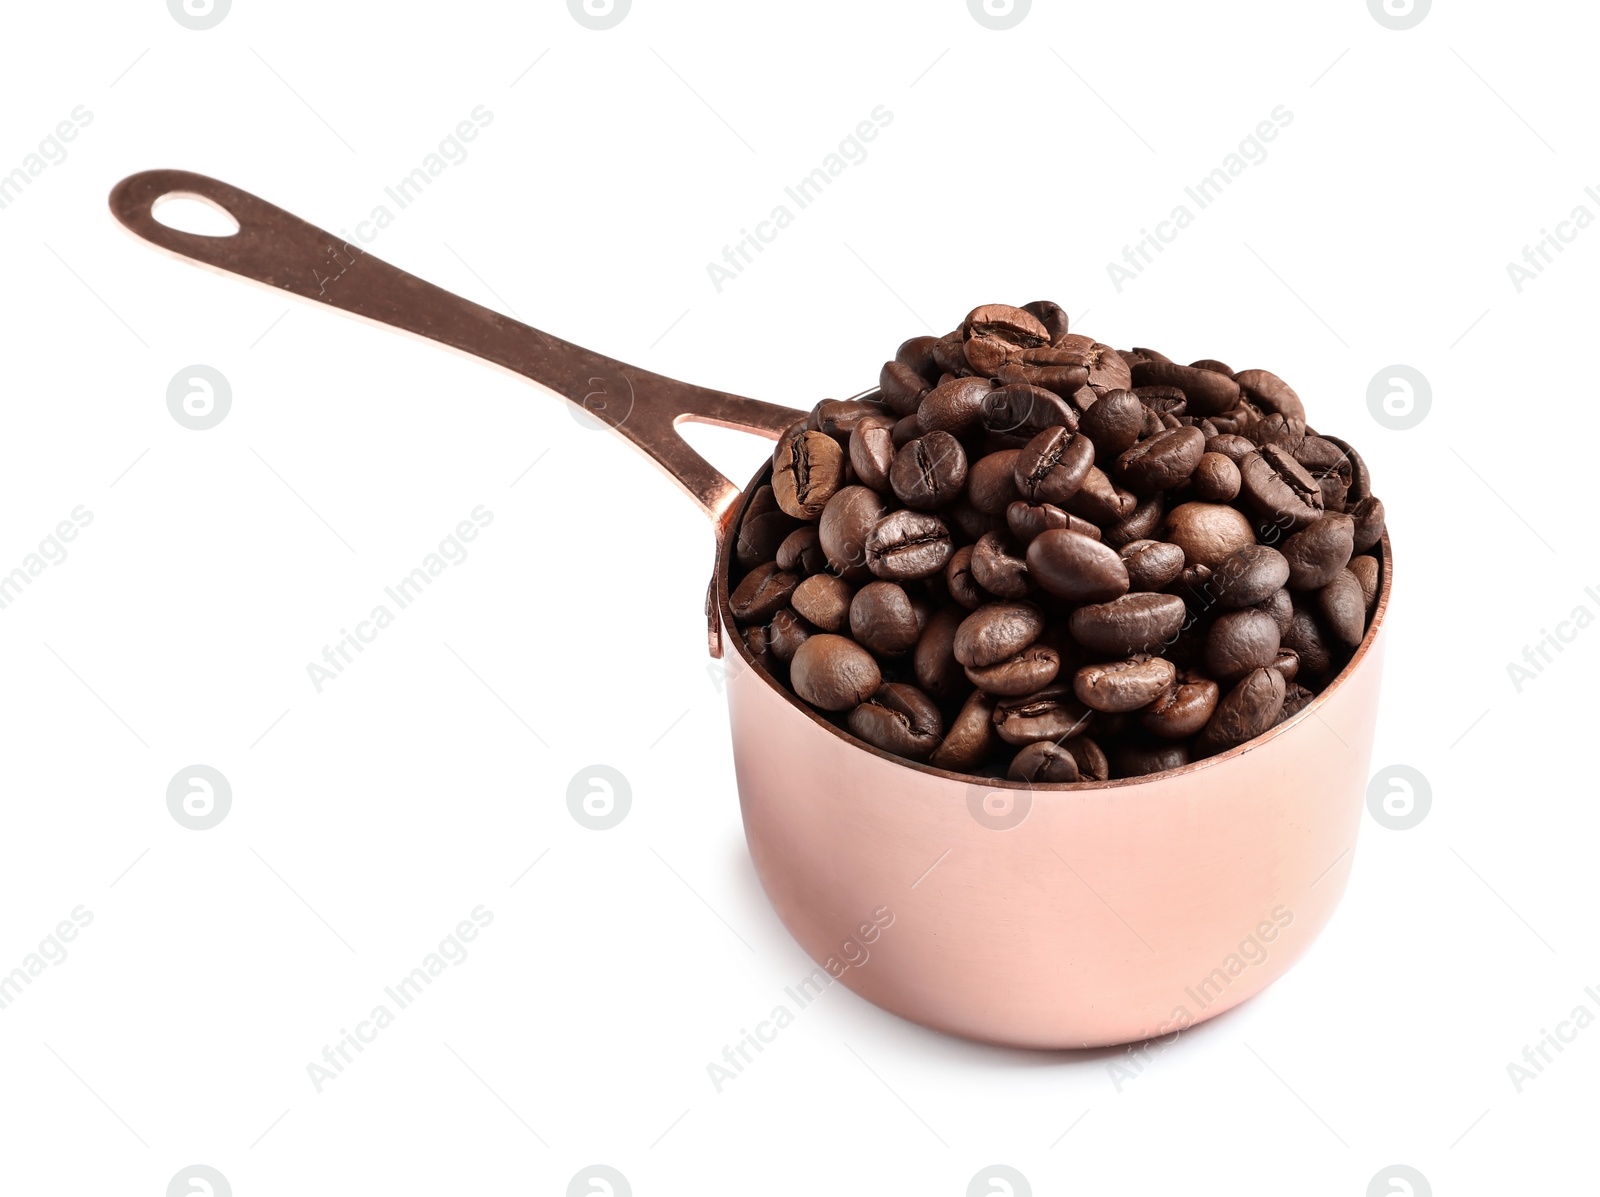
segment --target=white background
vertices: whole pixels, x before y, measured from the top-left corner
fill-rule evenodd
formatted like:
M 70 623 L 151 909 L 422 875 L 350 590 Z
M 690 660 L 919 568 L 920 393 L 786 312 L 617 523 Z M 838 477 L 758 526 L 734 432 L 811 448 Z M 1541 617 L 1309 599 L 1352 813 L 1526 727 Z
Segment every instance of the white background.
M 1600 631 L 1586 630 L 1519 694 L 1506 666 L 1600 587 L 1592 518 L 1596 229 L 1587 229 L 1519 294 L 1505 268 L 1596 188 L 1591 9 L 1579 4 L 1442 3 L 1412 30 L 1389 30 L 1361 4 L 1036 4 L 1015 29 L 985 29 L 962 4 L 636 4 L 614 29 L 586 29 L 560 3 L 436 6 L 241 0 L 215 29 L 187 30 L 156 0 L 8 8 L 0 112 L 0 171 L 11 171 L 79 104 L 93 120 L 0 214 L 5 288 L 0 573 L 19 566 L 79 504 L 93 520 L 0 614 L 6 769 L 0 857 L 0 973 L 19 966 L 78 905 L 94 919 L 0 1014 L 0 1190 L 160 1195 L 187 1164 L 218 1168 L 236 1194 L 562 1192 L 587 1164 L 613 1165 L 638 1193 L 954 1194 L 997 1161 L 1021 1170 L 1035 1193 L 1362 1194 L 1388 1164 L 1418 1168 L 1436 1193 L 1591 1192 L 1600 1029 L 1589 1028 L 1519 1094 L 1505 1068 L 1600 986 L 1595 932 L 1593 681 Z M 796 406 L 865 388 L 902 337 L 948 330 L 977 302 L 1056 298 L 1098 339 L 1277 370 L 1305 396 L 1314 424 L 1361 447 L 1389 509 L 1398 565 L 1375 766 L 1409 763 L 1431 783 L 1432 810 L 1408 832 L 1366 820 L 1344 906 L 1308 957 L 1262 997 L 1186 1035 L 1120 1089 L 1108 1069 L 1121 1052 L 1041 1054 L 976 1047 L 905 1024 L 834 986 L 720 1095 L 705 1068 L 811 967 L 767 906 L 743 847 L 722 700 L 705 656 L 702 602 L 713 549 L 703 518 L 617 436 L 582 427 L 552 395 L 478 363 L 157 253 L 114 225 L 104 197 L 126 173 L 170 165 L 219 176 L 332 230 L 353 228 L 479 104 L 494 118 L 457 162 L 367 247 L 382 258 L 545 329 L 652 370 Z M 305 669 L 481 503 L 494 515 L 470 550 L 321 694 Z M 319 1094 L 306 1068 L 480 904 L 494 915 L 469 952 Z M 894 119 L 850 168 L 720 294 L 706 268 L 880 104 Z M 1280 104 L 1293 115 L 1267 153 L 1120 292 L 1106 269 Z M 567 813 L 568 781 L 596 762 L 622 771 L 633 808 L 613 831 L 587 831 Z M 198 762 L 228 777 L 233 807 L 213 830 L 189 831 L 167 813 L 168 780 Z M 209 432 L 185 429 L 166 410 L 168 381 L 197 362 L 230 380 L 232 410 Z M 1368 411 L 1368 382 L 1396 362 L 1427 377 L 1433 407 L 1414 429 L 1388 429 Z M 743 481 L 765 442 L 697 433 L 715 461 Z

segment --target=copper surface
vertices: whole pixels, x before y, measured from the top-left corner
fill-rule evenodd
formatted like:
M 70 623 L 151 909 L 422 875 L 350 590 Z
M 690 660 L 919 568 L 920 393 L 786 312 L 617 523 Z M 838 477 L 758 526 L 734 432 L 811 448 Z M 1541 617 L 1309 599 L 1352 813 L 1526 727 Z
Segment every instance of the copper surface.
M 981 781 L 907 762 L 860 742 L 795 700 L 752 661 L 728 609 L 730 555 L 741 492 L 676 435 L 676 424 L 691 419 L 776 437 L 803 412 L 687 384 L 621 363 L 531 328 L 411 276 L 244 191 L 188 171 L 151 171 L 125 178 L 110 195 L 113 213 L 135 235 L 180 255 L 436 341 L 506 367 L 563 395 L 626 436 L 671 475 L 711 517 L 718 531 L 718 564 L 707 599 L 708 647 L 729 661 L 728 699 L 741 806 L 752 859 L 772 904 L 801 947 L 848 988 L 909 1020 L 973 1039 L 1034 1048 L 1097 1047 L 1179 1032 L 1252 996 L 1291 967 L 1330 918 L 1348 879 L 1369 769 L 1393 560 L 1383 539 L 1381 593 L 1365 639 L 1341 675 L 1295 718 L 1227 753 L 1148 778 L 1065 786 Z M 228 210 L 241 226 L 232 236 L 210 237 L 173 230 L 151 216 L 153 203 L 172 194 L 197 195 Z

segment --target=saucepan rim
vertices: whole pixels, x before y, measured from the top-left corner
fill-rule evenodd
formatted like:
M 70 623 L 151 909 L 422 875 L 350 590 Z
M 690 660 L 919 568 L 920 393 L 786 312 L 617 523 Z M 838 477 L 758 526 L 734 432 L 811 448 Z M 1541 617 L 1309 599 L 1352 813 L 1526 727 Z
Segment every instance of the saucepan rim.
M 1387 529 L 1381 539 L 1379 593 L 1363 639 L 1341 672 L 1298 713 L 1253 739 L 1224 752 L 1170 769 L 1137 777 L 1066 783 L 1032 783 L 1005 778 L 990 778 L 942 769 L 896 755 L 870 744 L 820 715 L 755 660 L 740 634 L 730 606 L 730 581 L 732 550 L 745 511 L 770 470 L 770 461 L 763 462 L 741 493 L 718 544 L 714 586 L 724 655 L 731 650 L 771 688 L 819 727 L 855 748 L 897 766 L 941 780 L 980 785 L 986 790 L 1011 789 L 1039 792 L 1083 793 L 1133 787 L 1170 780 L 1226 764 L 1269 743 L 1314 716 L 1368 655 L 1381 629 L 1389 601 L 1392 577 L 1392 550 Z M 878 392 L 875 387 L 850 397 L 854 400 L 873 398 Z

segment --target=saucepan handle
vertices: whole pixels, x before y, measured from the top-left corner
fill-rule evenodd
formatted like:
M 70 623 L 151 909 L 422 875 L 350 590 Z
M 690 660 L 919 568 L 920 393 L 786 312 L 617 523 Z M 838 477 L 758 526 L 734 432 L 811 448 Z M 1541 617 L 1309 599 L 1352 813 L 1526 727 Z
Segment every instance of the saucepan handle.
M 155 170 L 132 175 L 116 185 L 109 198 L 115 218 L 139 237 L 176 254 L 363 317 L 438 341 L 510 369 L 564 396 L 627 437 L 678 482 L 713 520 L 720 537 L 739 495 L 739 488 L 706 462 L 675 431 L 678 423 L 695 420 L 775 437 L 805 414 L 782 406 L 696 386 L 639 369 L 542 332 L 415 277 L 249 193 L 210 177 L 180 170 Z M 232 235 L 212 236 L 181 231 L 158 221 L 153 210 L 163 200 L 179 196 L 203 199 L 229 213 L 240 227 Z

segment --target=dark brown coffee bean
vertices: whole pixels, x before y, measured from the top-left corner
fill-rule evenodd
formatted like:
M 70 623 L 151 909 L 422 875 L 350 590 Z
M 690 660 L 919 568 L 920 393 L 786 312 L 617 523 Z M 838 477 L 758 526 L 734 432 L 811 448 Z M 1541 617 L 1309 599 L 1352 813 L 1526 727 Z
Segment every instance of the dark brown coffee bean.
M 1133 385 L 1129 366 L 1124 358 L 1111 347 L 1079 334 L 1068 333 L 1058 338 L 1050 350 L 1036 350 L 1025 356 L 1027 360 L 1037 360 L 1042 353 L 1053 354 L 1052 363 L 1081 363 L 1088 371 L 1087 384 L 1102 393 L 1119 389 L 1129 389 Z
M 1380 588 L 1380 570 L 1377 558 L 1365 555 L 1360 555 L 1352 558 L 1347 568 L 1357 579 L 1362 589 L 1365 612 L 1369 617 L 1375 608 Z
M 903 588 L 893 582 L 877 581 L 863 586 L 852 601 L 849 614 L 850 631 L 856 641 L 875 652 L 885 656 L 897 656 L 909 651 L 916 643 L 921 631 L 911 599 Z
M 968 612 L 958 607 L 942 607 L 931 617 L 916 644 L 913 657 L 913 671 L 918 684 L 928 694 L 941 701 L 963 694 L 970 688 L 962 668 L 954 655 L 955 634 Z
M 1140 724 L 1147 731 L 1163 739 L 1174 740 L 1185 739 L 1199 732 L 1211 718 L 1219 701 L 1220 689 L 1215 681 L 1197 674 L 1185 674 L 1152 702 L 1140 717 Z
M 1020 450 L 1011 449 L 989 453 L 972 462 L 968 471 L 966 488 L 968 499 L 976 510 L 987 515 L 1002 515 L 1010 503 L 1018 498 L 1019 494 L 1012 476 L 1012 466 Z
M 1348 563 L 1353 553 L 1354 521 L 1348 514 L 1336 513 L 1324 516 L 1287 539 L 1283 544 L 1282 553 L 1289 565 L 1288 586 L 1294 590 L 1317 590 L 1328 584 Z
M 971 560 L 974 546 L 966 545 L 956 550 L 946 567 L 944 579 L 951 598 L 967 610 L 976 610 L 989 600 L 990 596 L 986 594 L 971 573 Z
M 1343 511 L 1353 472 L 1352 463 L 1345 453 L 1334 443 L 1316 435 L 1305 435 L 1292 450 L 1293 456 L 1317 482 L 1322 492 L 1324 510 L 1331 512 Z
M 1050 741 L 1037 741 L 1022 748 L 1013 759 L 1006 773 L 1007 779 L 1036 784 L 1074 783 L 1080 780 L 1080 773 L 1075 758 L 1067 749 Z
M 936 517 L 930 514 L 908 510 L 893 511 L 877 523 L 866 538 L 867 567 L 877 577 L 893 581 L 909 581 L 927 577 L 943 570 L 955 551 L 948 528 Z
M 1115 390 L 1104 393 L 1087 411 L 1080 422 L 1079 431 L 1088 436 L 1097 448 L 1097 463 L 1104 467 L 1113 463 L 1120 454 L 1133 446 L 1138 439 L 1143 424 L 1144 408 L 1136 395 L 1129 391 Z
M 1020 493 L 1032 502 L 1061 504 L 1077 492 L 1093 466 L 1094 446 L 1087 438 L 1061 427 L 1047 429 L 1030 440 L 1013 462 L 1013 478 Z
M 1334 637 L 1348 647 L 1353 648 L 1360 644 L 1365 630 L 1365 599 L 1360 580 L 1348 569 L 1341 569 L 1332 580 L 1316 592 L 1316 602 L 1324 624 Z
M 1085 781 L 1104 781 L 1110 778 L 1110 766 L 1105 752 L 1095 740 L 1086 735 L 1078 735 L 1057 746 L 1068 752 L 1073 758 L 1077 766 L 1081 779 Z
M 1191 613 L 1197 620 L 1211 613 L 1215 606 L 1215 598 L 1212 585 L 1213 571 L 1205 564 L 1186 565 L 1175 581 L 1167 591 L 1183 599 Z
M 1213 592 L 1218 606 L 1227 609 L 1254 606 L 1266 600 L 1285 586 L 1290 576 L 1289 563 L 1282 553 L 1268 546 L 1251 544 L 1237 550 L 1216 565 L 1213 575 Z
M 967 678 L 981 690 L 996 697 L 1015 697 L 1035 693 L 1054 681 L 1060 669 L 1060 656 L 1054 649 L 1042 644 L 1035 644 L 1006 660 L 987 667 L 966 669 Z
M 1297 422 L 1303 433 L 1307 414 L 1303 404 L 1292 388 L 1275 374 L 1265 370 L 1252 369 L 1239 372 L 1233 376 L 1242 394 L 1264 412 L 1281 415 L 1293 422 Z
M 983 398 L 981 424 L 992 436 L 1020 447 L 1045 429 L 1060 426 L 1074 431 L 1078 424 L 1078 413 L 1060 397 L 1047 389 L 1025 383 L 1013 383 L 993 389 Z
M 756 625 L 743 629 L 741 636 L 753 660 L 764 669 L 777 676 L 781 676 L 785 665 L 771 652 L 767 625 Z
M 831 400 L 820 401 L 813 409 L 810 418 L 815 429 L 834 439 L 842 450 L 847 448 L 851 433 L 860 422 L 867 419 L 894 419 L 894 415 L 885 403 L 867 399 Z
M 895 361 L 908 366 L 928 381 L 936 381 L 939 373 L 939 368 L 934 359 L 933 350 L 939 339 L 931 336 L 915 336 L 901 343 L 895 354 Z
M 930 511 L 950 503 L 961 491 L 967 479 L 967 457 L 961 443 L 948 432 L 935 431 L 908 443 L 895 453 L 889 475 L 890 484 L 898 498 L 908 507 L 920 511 Z
M 1129 515 L 1108 525 L 1100 538 L 1108 545 L 1119 550 L 1126 544 L 1152 537 L 1163 522 L 1166 512 L 1166 498 L 1160 494 L 1154 494 L 1143 498 Z
M 1052 595 L 1075 602 L 1104 602 L 1127 592 L 1129 584 L 1127 569 L 1115 550 L 1086 536 L 1067 530 L 1051 530 L 1040 534 L 1027 546 L 1026 561 L 1029 573 L 1036 583 Z
M 1289 628 L 1281 637 L 1282 644 L 1296 652 L 1300 659 L 1300 677 L 1318 683 L 1330 674 L 1333 666 L 1333 656 L 1330 641 L 1311 609 L 1295 601 Z
M 938 339 L 931 348 L 930 352 L 934 362 L 935 369 L 932 375 L 936 382 L 944 375 L 959 377 L 969 375 L 973 372 L 965 357 L 963 335 L 958 331 Z
M 1128 712 L 1146 706 L 1169 688 L 1176 678 L 1176 670 L 1171 662 L 1163 658 L 1141 654 L 1123 660 L 1086 666 L 1077 670 L 1073 680 L 1074 693 L 1081 702 L 1095 710 L 1107 712 Z
M 789 533 L 797 527 L 797 521 L 779 508 L 771 486 L 762 486 L 755 492 L 742 517 L 735 545 L 735 562 L 745 570 L 773 559 L 778 547 Z
M 1142 777 L 1182 767 L 1190 762 L 1190 752 L 1186 743 L 1145 736 L 1128 739 L 1117 744 L 1111 752 L 1111 765 L 1117 777 Z
M 1288 648 L 1280 647 L 1276 654 L 1270 667 L 1281 674 L 1287 682 L 1292 682 L 1298 674 L 1300 663 L 1298 653 Z
M 894 459 L 893 424 L 884 417 L 861 421 L 852 432 L 849 443 L 848 458 L 859 482 L 882 494 L 890 492 L 889 470 Z
M 1365 552 L 1378 544 L 1385 531 L 1386 517 L 1382 501 L 1374 496 L 1368 496 L 1349 506 L 1348 511 L 1355 521 L 1353 547 L 1355 552 Z
M 1153 412 L 1164 420 L 1168 416 L 1181 416 L 1187 412 L 1187 399 L 1183 391 L 1175 387 L 1165 386 L 1142 386 L 1134 388 L 1133 392 L 1149 412 Z M 1148 414 L 1145 423 L 1149 426 Z
M 1169 542 L 1140 538 L 1121 547 L 1119 553 L 1128 572 L 1131 591 L 1159 591 L 1171 584 L 1183 570 L 1185 561 L 1183 548 Z
M 1170 363 L 1172 359 L 1159 351 L 1146 347 L 1139 347 L 1135 346 L 1124 354 L 1132 359 Z
M 958 541 L 975 541 L 990 532 L 1003 532 L 1006 527 L 1003 515 L 993 515 L 980 512 L 964 495 L 940 511 L 940 516 L 955 533 Z
M 1003 599 L 1016 599 L 1024 597 L 1030 591 L 1030 581 L 1025 560 L 1016 554 L 1006 539 L 997 533 L 988 533 L 981 538 L 973 548 L 970 567 L 973 578 L 987 592 Z
M 827 632 L 837 632 L 846 625 L 854 594 L 852 585 L 833 574 L 820 573 L 809 576 L 799 583 L 790 597 L 790 605 L 813 625 Z
M 820 544 L 832 569 L 843 578 L 853 581 L 869 579 L 866 543 L 873 528 L 886 514 L 887 508 L 882 498 L 874 491 L 864 486 L 850 486 L 838 491 L 825 507 L 818 525 Z
M 1234 682 L 1256 669 L 1270 666 L 1279 648 L 1280 634 L 1277 625 L 1269 614 L 1252 608 L 1225 612 L 1217 617 L 1206 636 L 1204 658 L 1207 673 L 1221 682 Z
M 957 661 L 967 668 L 981 668 L 996 664 L 1018 654 L 1036 641 L 1044 627 L 1043 616 L 1037 608 L 1029 604 L 993 602 L 985 605 L 966 617 L 959 626 L 954 638 L 953 651 Z
M 778 610 L 787 605 L 800 580 L 796 575 L 780 570 L 775 562 L 768 562 L 757 567 L 745 576 L 730 595 L 729 604 L 736 619 L 743 623 L 765 623 Z
M 1263 611 L 1272 617 L 1279 630 L 1281 638 L 1286 637 L 1293 618 L 1293 602 L 1289 591 L 1285 588 L 1277 591 L 1266 599 L 1256 604 L 1255 608 Z
M 851 732 L 863 740 L 883 750 L 909 759 L 920 760 L 932 753 L 941 743 L 942 721 L 938 708 L 928 697 L 914 687 L 903 683 L 888 683 L 881 686 L 870 699 L 855 708 L 848 717 L 847 724 Z
M 804 576 L 818 573 L 827 567 L 827 558 L 821 547 L 818 526 L 814 524 L 803 524 L 786 536 L 777 548 L 775 559 L 781 569 Z
M 878 690 L 881 680 L 878 664 L 868 651 L 846 637 L 822 632 L 809 638 L 797 650 L 789 668 L 794 691 L 809 704 L 830 711 L 846 711 L 858 706 Z
M 962 335 L 969 339 L 979 336 L 999 337 L 1016 349 L 1026 348 L 1049 344 L 1052 336 L 1039 318 L 1026 309 L 1004 304 L 985 304 L 973 309 L 963 320 L 960 329 Z
M 930 756 L 929 763 L 938 768 L 960 772 L 973 770 L 982 763 L 994 749 L 996 738 L 993 719 L 995 707 L 993 701 L 981 691 L 975 691 L 967 697 L 939 747 Z
M 1154 386 L 1173 386 L 1183 391 L 1193 414 L 1204 416 L 1218 415 L 1234 407 L 1240 398 L 1240 386 L 1231 377 L 1208 370 L 1198 369 L 1169 362 L 1144 362 L 1132 367 L 1132 382 L 1135 387 Z
M 1062 505 L 1073 514 L 1103 525 L 1123 520 L 1134 513 L 1140 500 L 1132 493 L 1113 483 L 1103 471 L 1096 467 L 1090 469 L 1078 491 Z
M 1004 699 L 996 704 L 993 717 L 996 732 L 1005 743 L 1020 746 L 1041 740 L 1061 742 L 1084 732 L 1091 723 L 1093 712 L 1075 699 L 1070 686 L 1056 684 L 1030 696 Z
M 1040 300 L 1022 305 L 1024 310 L 1036 317 L 1046 329 L 1053 344 L 1068 333 L 1068 316 L 1065 310 L 1052 301 Z
M 1208 450 L 1202 456 L 1191 478 L 1196 495 L 1202 500 L 1209 502 L 1229 502 L 1238 496 L 1241 484 L 1241 473 L 1234 461 L 1225 453 Z
M 1246 517 L 1236 509 L 1224 504 L 1191 502 L 1182 504 L 1169 512 L 1161 531 L 1161 538 L 1182 547 L 1188 564 L 1203 564 L 1215 570 L 1225 559 L 1239 550 L 1255 543 L 1254 530 Z
M 919 403 L 931 388 L 929 382 L 918 369 L 898 361 L 885 362 L 880 372 L 879 386 L 882 399 L 895 414 L 902 417 L 914 413 Z
M 1263 734 L 1277 722 L 1285 698 L 1286 684 L 1281 674 L 1269 668 L 1262 667 L 1254 670 L 1237 683 L 1219 702 L 1215 712 L 1196 740 L 1196 748 L 1206 756 L 1227 750 Z
M 894 424 L 891 433 L 891 444 L 896 451 L 905 444 L 921 435 L 922 431 L 916 413 L 902 418 Z
M 1025 548 L 1040 533 L 1053 529 L 1068 529 L 1097 540 L 1102 539 L 1101 531 L 1097 526 L 1050 504 L 1032 504 L 1019 500 L 1010 504 L 1006 510 L 1006 523 L 1016 542 Z
M 1073 639 L 1090 652 L 1101 657 L 1126 657 L 1141 654 L 1161 654 L 1165 646 L 1175 638 L 1185 622 L 1187 612 L 1182 599 L 1172 595 L 1145 593 L 1129 593 L 1105 603 L 1082 606 L 1069 617 L 1069 626 Z
M 783 608 L 774 614 L 767 627 L 768 646 L 773 655 L 783 662 L 789 662 L 801 644 L 813 634 L 813 629 L 790 608 Z
M 818 519 L 826 503 L 839 489 L 843 481 L 844 455 L 838 443 L 830 434 L 803 430 L 786 433 L 774 451 L 773 488 L 776 500 L 784 512 L 796 518 L 809 521 Z
M 1239 464 L 1241 475 L 1240 500 L 1250 511 L 1263 520 L 1278 522 L 1292 530 L 1305 527 L 1322 516 L 1322 496 L 1320 487 L 1307 471 L 1286 451 L 1274 445 L 1268 445 L 1259 452 L 1246 456 Z
M 1234 371 L 1224 363 L 1215 359 L 1202 359 L 1189 363 L 1190 367 L 1194 369 L 1208 370 L 1230 376 L 1234 376 Z
M 944 431 L 959 437 L 980 426 L 983 400 L 992 388 L 991 380 L 980 377 L 951 379 L 933 388 L 923 399 L 917 410 L 917 426 L 923 435 L 936 431 Z
M 1315 698 L 1314 692 L 1304 686 L 1291 681 L 1287 686 L 1285 699 L 1278 722 L 1285 722 L 1304 710 Z

